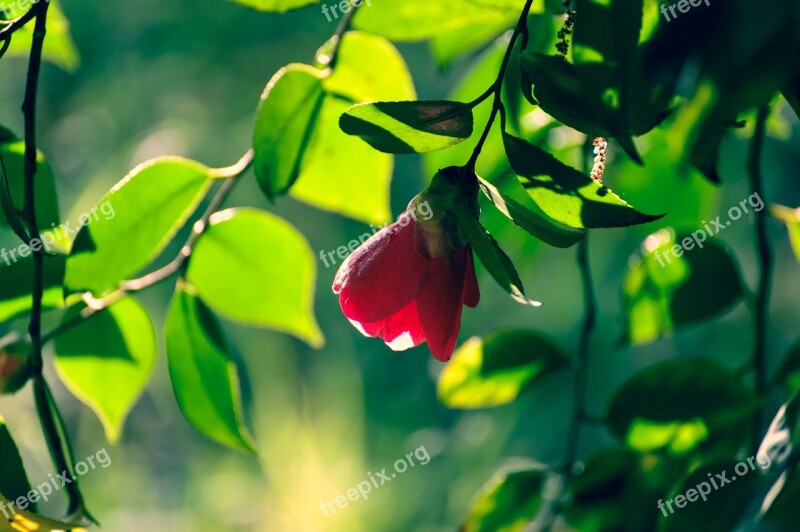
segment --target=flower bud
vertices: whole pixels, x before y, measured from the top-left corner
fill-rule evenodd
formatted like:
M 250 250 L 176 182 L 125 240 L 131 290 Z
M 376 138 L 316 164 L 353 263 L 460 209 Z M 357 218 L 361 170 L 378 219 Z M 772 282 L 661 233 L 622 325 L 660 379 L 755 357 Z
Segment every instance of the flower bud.
M 12 394 L 17 392 L 25 385 L 29 378 L 31 373 L 30 355 L 28 343 L 20 340 L 10 344 L 0 349 L 0 394 Z
M 409 203 L 408 210 L 412 213 L 419 213 L 423 204 L 432 215 L 425 218 L 416 216 L 415 234 L 414 236 L 416 249 L 423 257 L 436 258 L 443 256 L 452 256 L 455 251 L 465 246 L 468 242 L 452 213 L 455 205 L 465 205 L 477 216 L 478 211 L 477 198 L 477 178 L 462 167 L 448 167 L 437 172 L 428 188 L 422 191 Z

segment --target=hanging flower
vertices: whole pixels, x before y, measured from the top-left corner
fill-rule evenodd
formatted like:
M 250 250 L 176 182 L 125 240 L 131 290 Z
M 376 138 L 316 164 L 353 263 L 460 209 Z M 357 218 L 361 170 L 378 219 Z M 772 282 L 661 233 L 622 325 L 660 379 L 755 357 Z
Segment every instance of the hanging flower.
M 435 205 L 445 205 L 443 201 L 427 201 L 437 194 L 433 186 L 413 200 L 398 220 L 371 237 L 342 264 L 333 282 L 333 291 L 337 294 L 344 314 L 358 330 L 368 337 L 381 337 L 391 349 L 400 351 L 427 342 L 434 358 L 447 362 L 454 350 L 459 332 L 463 305 L 475 308 L 480 297 L 471 250 L 449 222 L 446 213 L 436 212 Z

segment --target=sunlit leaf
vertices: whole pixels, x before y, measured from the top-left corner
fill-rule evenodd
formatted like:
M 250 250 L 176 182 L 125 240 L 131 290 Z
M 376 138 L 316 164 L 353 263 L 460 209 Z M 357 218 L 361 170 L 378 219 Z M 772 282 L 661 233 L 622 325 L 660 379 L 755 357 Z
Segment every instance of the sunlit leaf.
M 465 103 L 446 101 L 401 101 L 397 102 L 381 102 L 356 105 L 347 110 L 340 118 L 340 127 L 346 134 L 358 136 L 379 151 L 398 154 L 418 153 L 442 149 L 462 142 L 472 134 L 473 122 L 471 107 Z
M 506 151 L 513 170 L 519 176 L 532 199 L 546 214 L 555 220 L 572 227 L 585 228 L 621 227 L 639 224 L 659 219 L 662 215 L 649 215 L 638 212 L 608 188 L 598 183 L 590 177 L 563 163 L 542 149 L 512 135 L 505 133 L 503 137 Z
M 315 347 L 319 347 L 325 342 L 313 314 L 314 285 L 316 276 L 316 259 L 303 235 L 285 221 L 271 214 L 253 209 L 230 209 L 213 215 L 209 227 L 198 242 L 189 265 L 187 279 L 197 290 L 198 295 L 213 309 L 226 317 L 252 325 L 268 327 L 294 335 Z
M 254 159 L 254 171 L 259 184 L 265 195 L 269 198 L 286 193 L 298 178 L 303 158 L 313 134 L 321 109 L 324 97 L 322 80 L 326 75 L 321 71 L 308 65 L 298 64 L 291 64 L 278 71 L 269 82 L 263 92 L 257 112 L 253 137 Z
M 192 287 L 186 285 L 184 281 L 179 282 L 166 319 L 166 343 L 170 374 L 173 390 L 184 417 L 199 431 L 211 439 L 234 448 L 253 451 L 252 440 L 244 424 L 237 368 L 231 358 L 219 323 L 203 302 L 194 295 Z
M 60 0 L 49 0 L 49 5 L 46 26 L 46 35 L 43 48 L 43 58 L 48 61 L 67 71 L 72 72 L 78 67 L 79 57 L 77 49 L 70 34 L 69 22 L 64 15 L 60 5 Z M 30 52 L 34 25 L 34 21 L 30 21 L 21 29 L 15 32 L 10 46 L 6 54 L 12 56 L 27 57 Z M 13 18 L 21 15 L 25 9 L 25 4 L 30 5 L 32 0 L 28 3 L 19 1 L 5 0 L 0 1 L 0 7 L 8 10 L 8 15 Z
M 31 292 L 32 288 L 31 275 L 33 264 L 32 256 L 28 256 L 7 266 L 0 261 L 0 321 L 8 321 L 31 309 Z M 43 274 L 42 279 L 43 293 L 42 306 L 45 311 L 63 306 L 63 291 L 62 284 L 64 276 L 66 257 L 62 255 L 57 255 L 53 257 L 45 257 L 43 264 Z
M 85 528 L 54 520 L 13 506 L 15 513 L 9 518 L 0 518 L 0 532 L 89 532 Z M 12 502 L 0 493 L 0 508 L 8 508 Z M 11 514 L 10 509 L 7 513 Z
M 176 157 L 165 157 L 143 163 L 113 187 L 81 221 L 86 223 L 77 234 L 67 261 L 65 280 L 66 288 L 72 292 L 90 290 L 97 296 L 116 287 L 117 283 L 135 274 L 150 263 L 167 245 L 197 207 L 212 183 L 209 169 L 199 163 Z
M 126 417 L 149 380 L 157 352 L 154 328 L 147 311 L 131 296 L 114 303 L 111 307 L 84 321 L 56 337 L 55 344 L 55 365 L 59 376 L 69 390 L 97 414 L 104 426 L 107 439 L 113 443 L 119 439 Z M 69 309 L 62 318 L 62 322 L 74 320 L 80 311 L 76 306 Z
M 512 402 L 525 389 L 569 365 L 569 360 L 564 353 L 549 341 L 535 332 L 524 330 L 507 330 L 489 334 L 483 337 L 474 337 L 459 347 L 439 377 L 437 392 L 440 401 L 450 408 L 482 408 L 502 405 Z

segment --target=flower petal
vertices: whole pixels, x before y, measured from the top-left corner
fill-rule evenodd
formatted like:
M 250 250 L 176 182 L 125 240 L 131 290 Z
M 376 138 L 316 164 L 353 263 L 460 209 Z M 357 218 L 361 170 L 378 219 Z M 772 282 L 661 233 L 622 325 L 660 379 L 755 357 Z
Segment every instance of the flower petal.
M 333 285 L 333 292 L 339 294 L 341 308 L 347 317 L 361 323 L 371 323 L 378 322 L 402 309 L 417 297 L 428 274 L 428 260 L 418 254 L 414 246 L 414 222 L 403 224 L 396 222 L 374 235 L 344 261 L 336 275 Z
M 396 313 L 377 322 L 367 323 L 361 323 L 351 319 L 351 323 L 365 336 L 382 338 L 389 347 L 396 351 L 404 350 L 421 344 L 425 339 L 417 313 L 417 303 L 413 301 Z
M 460 327 L 463 305 L 468 285 L 466 278 L 470 252 L 469 248 L 461 248 L 452 259 L 435 259 L 431 273 L 417 301 L 417 306 L 420 323 L 432 354 L 437 360 L 448 361 L 455 347 Z
M 480 292 L 476 276 L 472 250 L 467 248 L 465 284 L 465 291 L 464 304 L 471 308 L 475 308 L 478 304 L 480 300 Z

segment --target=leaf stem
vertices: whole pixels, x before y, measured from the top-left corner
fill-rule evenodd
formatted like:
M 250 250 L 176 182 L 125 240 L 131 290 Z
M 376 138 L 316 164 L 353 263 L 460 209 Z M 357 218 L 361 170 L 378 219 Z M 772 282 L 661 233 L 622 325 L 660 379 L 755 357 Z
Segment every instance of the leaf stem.
M 511 36 L 508 46 L 504 55 L 498 75 L 493 84 L 480 96 L 469 105 L 475 106 L 480 103 L 493 94 L 494 96 L 491 113 L 479 140 L 469 160 L 465 166 L 468 170 L 474 171 L 477 160 L 486 141 L 489 133 L 498 113 L 502 107 L 502 91 L 503 83 L 510 59 L 518 37 L 522 34 L 524 40 L 527 35 L 527 20 L 533 1 L 534 0 L 527 0 L 524 6 L 517 24 Z
M 755 241 L 758 252 L 759 266 L 759 275 L 754 312 L 754 342 L 752 360 L 755 376 L 755 389 L 759 398 L 763 398 L 768 389 L 767 366 L 767 347 L 769 304 L 772 285 L 773 257 L 767 232 L 768 209 L 763 209 L 756 213 L 756 224 Z M 761 167 L 761 160 L 765 137 L 766 121 L 769 114 L 769 108 L 767 104 L 759 106 L 747 164 L 752 191 L 764 201 L 763 181 Z M 754 413 L 753 434 L 753 446 L 757 447 L 761 441 L 764 424 L 764 413 L 760 408 Z
M 364 3 L 362 1 L 358 4 L 353 3 L 350 10 L 344 14 L 332 38 L 333 42 L 330 52 L 321 60 L 322 64 L 332 70 L 335 66 L 338 58 L 338 54 L 344 34 L 348 31 L 358 8 Z

